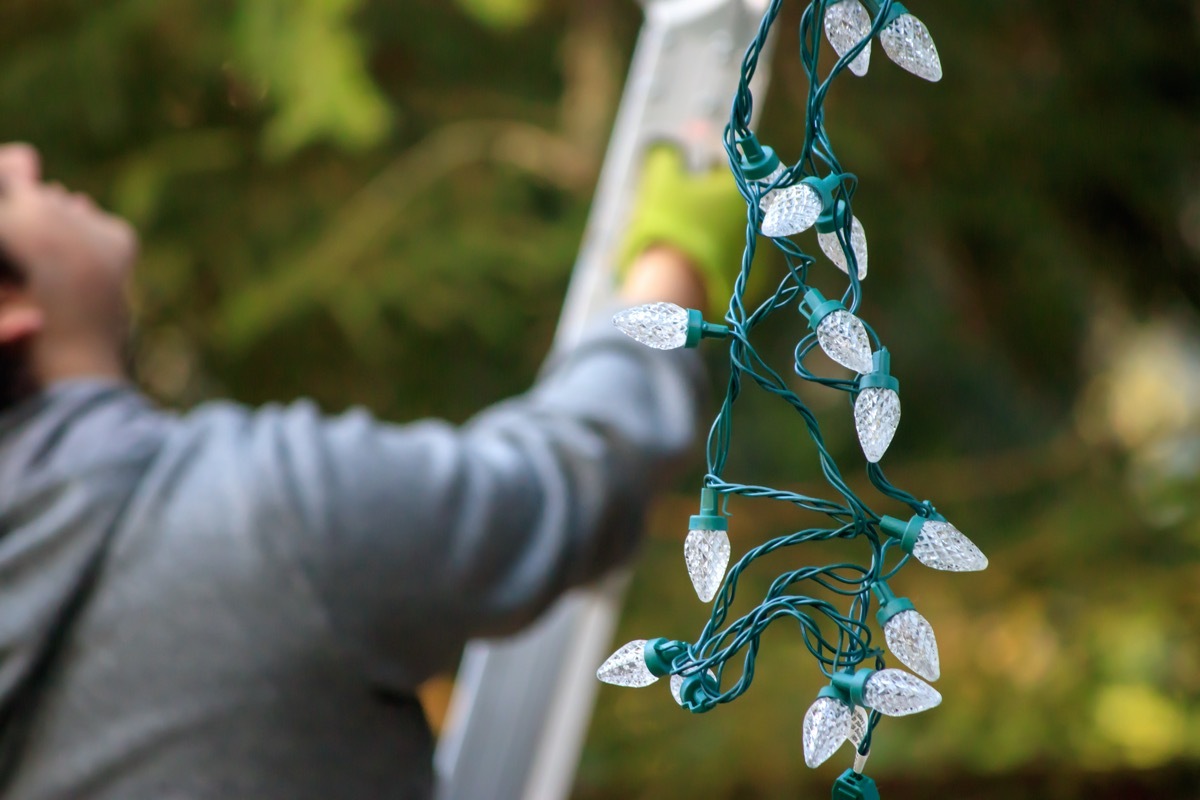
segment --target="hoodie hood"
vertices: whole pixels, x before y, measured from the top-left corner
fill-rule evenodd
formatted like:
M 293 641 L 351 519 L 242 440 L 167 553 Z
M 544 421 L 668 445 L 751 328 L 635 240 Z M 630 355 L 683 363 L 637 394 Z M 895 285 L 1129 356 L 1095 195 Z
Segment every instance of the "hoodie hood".
M 102 559 L 114 528 L 166 436 L 165 418 L 130 386 L 112 381 L 76 381 L 58 384 L 0 416 L 0 720 L 5 719 L 42 662 Z

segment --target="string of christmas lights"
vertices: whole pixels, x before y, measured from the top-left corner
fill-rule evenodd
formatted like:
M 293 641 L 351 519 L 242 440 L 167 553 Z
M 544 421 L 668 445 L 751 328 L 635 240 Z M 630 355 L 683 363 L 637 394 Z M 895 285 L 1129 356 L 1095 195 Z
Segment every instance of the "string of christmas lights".
M 825 130 L 824 101 L 834 79 L 845 71 L 865 76 L 874 38 L 895 64 L 928 81 L 939 81 L 943 71 L 929 30 L 900 3 L 889 0 L 813 0 L 802 13 L 800 55 L 809 80 L 806 132 L 800 159 L 788 167 L 749 129 L 754 99 L 749 85 L 784 0 L 772 0 L 746 53 L 724 141 L 733 174 L 747 205 L 746 248 L 723 325 L 706 321 L 699 311 L 658 302 L 617 313 L 613 323 L 640 343 L 659 349 L 694 347 L 707 338 L 728 343 L 730 372 L 727 393 L 710 431 L 707 449 L 708 471 L 684 546 L 684 565 L 700 600 L 713 605 L 710 618 L 694 643 L 662 638 L 632 641 L 618 649 L 598 670 L 598 679 L 618 686 L 643 687 L 667 676 L 676 703 L 697 714 L 742 696 L 752 682 L 761 633 L 780 618 L 797 623 L 804 644 L 828 680 L 805 715 L 800 741 L 806 763 L 813 768 L 826 761 L 848 740 L 856 750 L 854 764 L 834 784 L 834 800 L 877 800 L 876 784 L 862 773 L 880 717 L 913 715 L 938 705 L 943 697 L 929 684 L 941 676 L 934 629 L 909 598 L 897 597 L 888 583 L 913 558 L 929 568 L 959 572 L 983 570 L 988 562 L 982 552 L 930 504 L 890 484 L 880 467 L 898 427 L 901 413 L 899 381 L 891 374 L 891 356 L 874 330 L 857 313 L 868 265 L 867 233 L 851 210 L 858 179 L 839 164 Z M 734 406 L 746 384 L 752 384 L 788 403 L 800 416 L 816 448 L 821 471 L 839 499 L 833 500 L 731 481 L 725 475 Z M 804 381 L 847 394 L 868 477 L 877 492 L 910 508 L 908 520 L 878 514 L 850 488 L 826 446 L 817 417 L 753 347 L 754 330 L 771 315 L 797 309 L 807 330 L 795 347 L 793 369 Z M 729 619 L 740 576 L 759 559 L 778 550 L 837 539 L 869 553 L 865 564 L 849 562 L 805 567 L 778 576 L 754 609 L 736 620 Z M 732 550 L 724 507 L 730 497 L 769 499 L 826 517 L 829 522 L 768 541 L 744 553 L 730 566 Z M 743 303 L 761 235 L 781 251 L 788 269 L 773 296 L 751 311 Z M 849 280 L 843 297 L 830 300 L 808 283 L 809 271 L 828 268 L 791 238 L 815 228 L 818 248 Z M 817 348 L 854 377 L 818 376 L 805 363 Z M 823 79 L 818 71 L 822 27 L 839 60 Z M 871 628 L 872 609 L 887 648 L 878 645 Z M 742 674 L 733 680 L 730 664 L 740 657 Z M 888 653 L 910 671 L 886 666 Z

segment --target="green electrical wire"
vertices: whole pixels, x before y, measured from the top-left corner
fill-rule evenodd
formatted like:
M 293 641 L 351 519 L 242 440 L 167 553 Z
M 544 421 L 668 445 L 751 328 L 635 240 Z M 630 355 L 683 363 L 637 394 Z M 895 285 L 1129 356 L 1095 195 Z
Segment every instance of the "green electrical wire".
M 784 0 L 772 0 L 744 57 L 724 141 L 730 167 L 747 207 L 745 249 L 719 337 L 729 348 L 729 384 L 707 438 L 707 465 L 700 515 L 695 516 L 685 551 L 690 566 L 709 573 L 693 579 L 703 600 L 713 599 L 712 614 L 695 642 L 635 640 L 618 650 L 598 672 L 602 680 L 626 686 L 645 686 L 668 673 L 683 680 L 673 687 L 682 706 L 700 714 L 744 695 L 752 683 L 762 634 L 779 620 L 795 623 L 801 640 L 829 682 L 809 711 L 825 709 L 805 721 L 805 759 L 815 767 L 849 737 L 864 758 L 882 713 L 900 717 L 940 703 L 936 690 L 901 670 L 885 670 L 885 648 L 878 644 L 868 618 L 878 596 L 877 622 L 899 662 L 932 681 L 941 674 L 932 629 L 907 598 L 897 598 L 886 583 L 915 557 L 932 568 L 970 572 L 987 567 L 986 557 L 928 503 L 891 484 L 877 462 L 891 437 L 871 453 L 864 438 L 869 483 L 884 497 L 908 506 L 913 516 L 907 521 L 879 515 L 850 486 L 826 445 L 817 416 L 753 347 L 754 331 L 772 316 L 798 307 L 810 330 L 795 345 L 791 367 L 805 381 L 846 393 L 851 405 L 874 390 L 876 399 L 899 386 L 889 373 L 890 356 L 876 332 L 856 315 L 863 293 L 852 236 L 856 223 L 851 209 L 859 181 L 840 164 L 825 127 L 824 102 L 833 83 L 877 36 L 895 63 L 930 81 L 941 77 L 940 61 L 924 26 L 893 0 L 815 0 L 805 7 L 800 24 L 800 55 L 809 82 L 804 143 L 797 163 L 782 168 L 750 129 L 754 106 L 751 83 Z M 802 420 L 834 499 L 732 481 L 725 475 L 733 434 L 733 411 L 744 387 L 756 387 L 790 405 Z M 768 194 L 804 183 L 821 205 L 817 232 L 836 236 L 848 281 L 840 301 L 828 301 L 808 285 L 808 272 L 817 261 L 786 236 L 761 235 L 781 251 L 787 269 L 772 296 L 751 310 L 744 297 L 755 264 Z M 778 501 L 829 519 L 828 527 L 811 527 L 772 539 L 746 552 L 725 574 L 714 597 L 713 553 L 721 551 L 721 569 L 729 553 L 725 520 L 718 510 L 732 497 Z M 870 555 L 863 563 L 846 562 L 794 569 L 775 578 L 749 614 L 730 619 L 741 577 L 761 558 L 775 552 L 829 540 L 860 543 Z M 834 313 L 846 314 L 838 324 L 855 328 L 854 356 L 835 359 L 857 367 L 857 380 L 827 378 L 810 371 L 805 361 L 821 344 L 822 321 Z M 861 39 L 844 51 L 826 76 L 820 75 L 821 33 L 829 9 L 842 1 L 838 14 L 858 16 Z M 834 798 L 852 800 L 879 798 L 873 782 L 861 774 L 861 759 L 834 784 Z M 686 314 L 689 347 L 701 339 L 698 311 Z M 726 669 L 740 659 L 740 677 L 726 681 Z M 701 555 L 688 554 L 693 532 L 699 534 Z M 865 727 L 853 732 L 853 721 L 865 718 Z M 633 316 L 662 311 L 645 306 Z M 625 328 L 636 339 L 646 332 Z
M 873 659 L 882 668 L 883 649 L 871 645 L 869 586 L 900 569 L 908 555 L 891 571 L 884 570 L 887 552 L 895 546 L 895 540 L 882 541 L 874 529 L 880 518 L 850 487 L 827 449 L 817 417 L 751 345 L 751 333 L 771 315 L 796 306 L 815 258 L 803 252 L 791 239 L 770 239 L 784 254 L 789 272 L 771 297 L 749 313 L 744 304 L 745 289 L 754 266 L 762 218 L 761 201 L 772 188 L 744 178 L 738 144 L 751 136 L 750 121 L 755 106 L 750 84 L 783 2 L 772 0 L 745 55 L 731 118 L 725 130 L 725 147 L 733 174 L 748 208 L 745 252 L 724 322 L 730 327 L 730 382 L 709 435 L 706 486 L 723 495 L 783 501 L 806 511 L 823 513 L 841 524 L 833 529 L 811 529 L 773 539 L 747 553 L 729 570 L 707 625 L 672 671 L 687 675 L 713 668 L 720 682 L 727 662 L 745 649 L 742 678 L 718 696 L 704 699 L 693 710 L 704 711 L 741 696 L 751 685 L 760 635 L 773 620 L 787 618 L 798 621 L 805 645 L 828 677 Z M 722 479 L 731 442 L 733 409 L 746 379 L 787 403 L 800 414 L 816 448 L 824 477 L 841 497 L 839 502 L 763 487 L 742 485 Z M 871 547 L 871 565 L 841 564 L 800 569 L 777 578 L 758 607 L 723 629 L 741 574 L 759 559 L 780 549 L 828 539 L 864 539 Z M 858 51 L 841 58 L 824 81 L 817 74 L 821 26 L 825 3 L 820 0 L 806 8 L 800 29 L 802 57 L 810 85 L 803 151 L 798 163 L 781 180 L 792 185 L 805 175 L 819 176 L 821 163 L 829 173 L 843 173 L 824 128 L 823 102 L 833 81 Z M 797 343 L 795 369 L 804 380 L 852 393 L 854 381 L 822 378 L 805 368 L 804 359 L 818 344 L 813 332 Z M 929 517 L 933 507 L 890 485 L 877 464 L 870 465 L 871 482 L 885 494 L 910 505 L 914 513 Z M 850 613 L 843 614 L 830 602 L 789 592 L 808 580 L 852 600 Z M 857 311 L 862 290 L 856 270 L 851 270 L 847 294 L 842 300 L 849 312 Z M 823 635 L 814 615 L 820 615 L 837 629 L 835 641 Z M 852 179 L 850 190 L 839 194 L 849 208 L 855 187 Z M 881 343 L 874 330 L 867 327 L 872 343 Z M 887 14 L 888 0 L 877 22 Z

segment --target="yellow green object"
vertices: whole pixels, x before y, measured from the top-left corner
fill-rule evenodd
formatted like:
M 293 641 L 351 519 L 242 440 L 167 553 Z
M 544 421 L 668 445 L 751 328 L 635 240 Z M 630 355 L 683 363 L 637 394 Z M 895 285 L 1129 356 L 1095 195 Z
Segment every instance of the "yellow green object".
M 659 145 L 648 151 L 629 229 L 619 254 L 619 272 L 622 277 L 639 254 L 655 245 L 668 245 L 686 254 L 701 270 L 705 279 L 709 308 L 720 313 L 727 308 L 734 281 L 740 269 L 746 233 L 746 215 L 745 204 L 728 169 L 722 166 L 700 174 L 689 171 L 679 150 L 669 145 Z

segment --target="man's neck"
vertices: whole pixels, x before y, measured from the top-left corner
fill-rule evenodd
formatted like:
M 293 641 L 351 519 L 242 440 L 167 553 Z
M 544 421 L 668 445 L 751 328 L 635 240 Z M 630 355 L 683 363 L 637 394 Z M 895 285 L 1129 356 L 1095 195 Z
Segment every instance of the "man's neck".
M 47 386 L 64 381 L 91 378 L 123 381 L 129 379 L 124 362 L 115 348 L 97 342 L 59 343 L 46 341 L 36 343 L 31 351 L 33 372 L 39 386 Z

